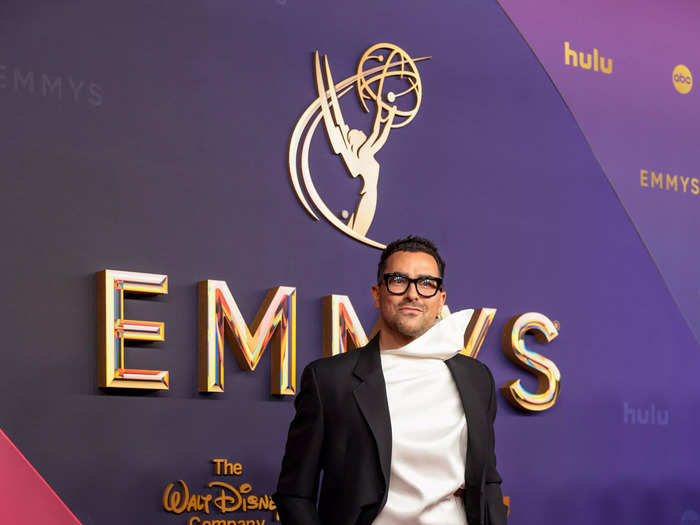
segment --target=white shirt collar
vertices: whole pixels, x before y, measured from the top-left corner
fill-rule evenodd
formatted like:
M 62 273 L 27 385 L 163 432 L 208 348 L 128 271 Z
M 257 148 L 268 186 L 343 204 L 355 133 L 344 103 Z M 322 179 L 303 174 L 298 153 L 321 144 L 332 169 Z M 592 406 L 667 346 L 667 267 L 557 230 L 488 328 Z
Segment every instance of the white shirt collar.
M 473 314 L 474 309 L 466 309 L 451 314 L 438 322 L 426 332 L 406 345 L 396 349 L 381 350 L 382 355 L 399 355 L 418 358 L 429 358 L 447 360 L 460 352 L 464 345 L 464 333 Z

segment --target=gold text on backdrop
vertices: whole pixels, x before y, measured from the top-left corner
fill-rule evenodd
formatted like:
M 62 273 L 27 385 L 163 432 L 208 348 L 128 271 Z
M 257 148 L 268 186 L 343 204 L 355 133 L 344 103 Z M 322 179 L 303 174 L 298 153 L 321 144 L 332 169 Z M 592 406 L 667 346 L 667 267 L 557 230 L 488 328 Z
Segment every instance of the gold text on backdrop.
M 599 71 L 606 74 L 612 74 L 613 70 L 613 58 L 608 58 L 606 64 L 606 58 L 599 55 L 599 50 L 595 47 L 591 53 L 586 53 L 574 50 L 568 41 L 564 41 L 564 56 L 565 64 L 574 67 L 578 67 L 587 70 Z
M 255 369 L 267 347 L 271 345 L 271 393 L 277 395 L 295 395 L 296 387 L 296 287 L 278 286 L 269 290 L 249 329 L 225 281 L 206 280 L 199 283 L 199 379 L 201 392 L 223 392 L 225 341 L 229 343 L 241 368 L 249 372 Z M 149 293 L 167 293 L 167 275 L 107 270 L 98 273 L 98 384 L 102 387 L 169 389 L 168 371 L 125 369 L 124 364 L 124 339 L 163 341 L 165 325 L 161 322 L 128 320 L 124 318 L 124 292 Z M 514 362 L 535 375 L 539 382 L 538 390 L 533 393 L 527 391 L 518 380 L 509 381 L 501 387 L 502 394 L 512 405 L 523 410 L 536 412 L 551 408 L 558 398 L 561 375 L 553 361 L 525 347 L 525 335 L 532 332 L 540 342 L 549 342 L 558 336 L 558 323 L 539 313 L 531 312 L 512 318 L 503 331 L 503 352 Z M 323 297 L 322 349 L 326 357 L 358 348 L 367 343 L 368 339 L 348 295 L 334 295 Z M 462 354 L 476 358 L 497 311 L 493 308 L 477 308 L 465 330 Z M 449 308 L 445 304 L 440 316 L 449 315 Z M 370 337 L 378 331 L 376 323 Z
M 243 465 L 239 462 L 233 462 L 223 458 L 216 458 L 211 460 L 214 465 L 214 475 L 225 479 L 216 479 L 207 483 L 205 492 L 194 492 L 182 478 L 175 483 L 169 483 L 164 490 L 161 502 L 164 510 L 177 515 L 194 512 L 201 513 L 205 516 L 189 516 L 187 523 L 195 525 L 229 524 L 264 525 L 265 519 L 237 519 L 233 516 L 225 516 L 229 513 L 237 513 L 240 518 L 242 513 L 267 511 L 271 511 L 272 521 L 279 521 L 274 502 L 269 494 L 254 494 L 252 484 L 245 482 L 240 482 L 237 477 L 243 475 Z M 223 514 L 225 519 L 221 520 L 216 517 Z M 215 517 L 209 518 L 210 513 L 215 513 Z
M 538 341 L 542 343 L 549 342 L 558 336 L 557 325 L 542 314 L 531 312 L 511 318 L 504 328 L 502 336 L 503 351 L 510 360 L 519 366 L 535 374 L 538 379 L 538 388 L 534 394 L 524 389 L 519 379 L 509 381 L 500 388 L 505 399 L 512 405 L 517 408 L 532 412 L 542 411 L 552 407 L 558 398 L 560 387 L 561 375 L 556 365 L 550 360 L 535 352 L 528 349 L 525 343 L 525 333 L 533 333 Z
M 166 275 L 129 272 L 114 270 L 105 270 L 97 274 L 98 344 L 97 367 L 98 384 L 100 387 L 153 389 L 169 389 L 169 371 L 133 369 L 125 368 L 124 340 L 160 341 L 164 340 L 164 323 L 160 322 L 131 320 L 124 317 L 124 306 L 125 292 L 136 294 L 168 294 L 168 281 Z
M 242 370 L 254 370 L 268 344 L 272 345 L 271 393 L 278 395 L 295 395 L 296 361 L 296 288 L 279 286 L 269 290 L 251 326 L 252 333 L 245 321 L 225 281 L 206 280 L 199 283 L 199 390 L 203 392 L 224 392 L 224 348 L 226 339 L 231 346 Z
M 667 172 L 650 170 L 644 169 L 640 169 L 640 187 L 670 191 L 677 193 L 682 193 L 690 195 L 700 195 L 700 179 L 697 177 L 681 176 Z

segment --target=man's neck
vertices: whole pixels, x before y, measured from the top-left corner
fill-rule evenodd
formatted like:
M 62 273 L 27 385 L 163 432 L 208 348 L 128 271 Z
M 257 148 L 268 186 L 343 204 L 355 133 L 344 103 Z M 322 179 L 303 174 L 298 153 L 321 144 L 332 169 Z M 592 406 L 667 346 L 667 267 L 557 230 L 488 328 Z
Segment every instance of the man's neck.
M 382 319 L 380 317 L 379 336 L 379 346 L 380 350 L 387 350 L 400 348 L 408 344 L 425 333 L 426 332 L 413 336 L 407 335 L 397 331 L 385 325 Z
M 388 330 L 381 327 L 379 335 L 379 344 L 380 350 L 396 349 L 404 346 L 408 344 L 416 338 Z

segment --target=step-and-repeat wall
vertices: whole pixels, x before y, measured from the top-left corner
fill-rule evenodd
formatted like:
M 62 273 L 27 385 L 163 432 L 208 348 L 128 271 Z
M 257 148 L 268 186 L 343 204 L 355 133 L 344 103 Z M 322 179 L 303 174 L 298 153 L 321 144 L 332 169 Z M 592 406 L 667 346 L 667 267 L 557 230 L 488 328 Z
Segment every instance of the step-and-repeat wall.
M 378 318 L 369 295 L 382 245 L 410 233 L 432 238 L 447 261 L 445 282 L 449 309 L 481 308 L 480 336 L 468 351 L 490 366 L 500 390 L 495 445 L 512 524 L 644 524 L 700 522 L 700 503 L 696 416 L 700 408 L 700 168 L 698 5 L 686 2 L 668 6 L 646 0 L 627 7 L 600 1 L 565 5 L 554 1 L 335 2 L 286 0 L 93 2 L 7 1 L 0 8 L 0 109 L 2 276 L 0 379 L 0 518 L 7 523 L 46 523 L 202 525 L 276 523 L 272 500 L 300 371 L 314 359 L 361 344 Z

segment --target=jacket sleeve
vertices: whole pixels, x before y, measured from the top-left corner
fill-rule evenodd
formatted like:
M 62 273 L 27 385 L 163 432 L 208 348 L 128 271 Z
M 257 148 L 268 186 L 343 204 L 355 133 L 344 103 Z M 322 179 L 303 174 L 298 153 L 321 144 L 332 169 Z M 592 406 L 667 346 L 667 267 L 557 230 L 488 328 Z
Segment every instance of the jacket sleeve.
M 320 471 L 322 467 L 321 459 L 324 429 L 323 410 L 314 368 L 309 364 L 302 373 L 300 389 L 295 400 L 296 414 L 291 422 L 276 493 L 273 495 L 282 525 L 321 525 L 316 506 Z
M 494 424 L 497 408 L 495 388 L 493 377 L 490 371 L 486 368 L 490 382 L 490 394 L 488 411 L 490 426 L 490 440 L 488 449 L 490 456 L 487 461 L 485 468 L 485 485 L 484 489 L 485 505 L 485 512 L 484 521 L 485 525 L 506 525 L 507 521 L 507 509 L 504 503 L 500 486 L 502 481 L 496 467 L 494 428 Z

